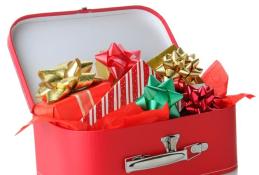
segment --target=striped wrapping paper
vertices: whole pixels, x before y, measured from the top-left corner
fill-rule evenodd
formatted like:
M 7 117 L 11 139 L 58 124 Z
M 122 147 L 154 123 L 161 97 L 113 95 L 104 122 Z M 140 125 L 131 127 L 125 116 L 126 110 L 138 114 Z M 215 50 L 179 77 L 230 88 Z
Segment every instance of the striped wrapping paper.
M 98 119 L 103 117 L 109 113 L 115 111 L 119 109 L 123 106 L 135 101 L 138 98 L 143 94 L 144 86 L 147 84 L 149 75 L 153 74 L 154 75 L 156 74 L 155 73 L 145 62 L 141 60 L 134 66 L 112 87 L 110 91 L 105 94 L 101 99 L 101 100 L 94 105 L 85 116 L 83 119 L 84 122 L 89 122 L 90 125 L 93 125 L 97 120 Z

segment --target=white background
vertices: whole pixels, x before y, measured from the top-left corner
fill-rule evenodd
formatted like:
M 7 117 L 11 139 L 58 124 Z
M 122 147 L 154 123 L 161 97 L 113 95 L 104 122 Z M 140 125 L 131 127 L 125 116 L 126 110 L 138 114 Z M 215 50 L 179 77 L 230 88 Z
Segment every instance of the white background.
M 75 10 L 85 6 L 89 8 L 95 8 L 128 5 L 143 5 L 148 6 L 156 10 L 166 19 L 180 46 L 189 53 L 195 52 L 201 59 L 201 66 L 206 68 L 216 59 L 220 60 L 225 67 L 230 77 L 229 88 L 229 94 L 233 94 L 241 92 L 249 92 L 258 96 L 259 82 L 258 84 L 259 58 L 258 52 L 259 44 L 259 10 L 256 1 L 243 0 L 245 1 L 222 1 L 218 0 L 212 1 L 198 0 L 192 1 L 180 0 L 182 1 L 166 0 L 100 0 L 96 1 L 52 0 L 11 0 L 5 1 L 1 0 L 0 5 L 0 115 L 0 175 L 15 175 L 19 174 L 30 175 L 36 175 L 33 134 L 31 127 L 18 136 L 14 136 L 17 130 L 31 118 L 30 114 L 11 60 L 7 47 L 7 38 L 9 29 L 13 21 L 17 18 L 27 14 L 43 12 L 71 10 Z M 258 134 L 259 134 L 259 115 L 258 97 L 250 101 L 245 99 L 240 102 L 237 107 L 238 157 L 239 155 L 239 167 L 238 174 L 245 175 L 252 175 L 259 174 L 258 164 L 259 150 Z M 219 137 L 219 146 L 222 144 Z

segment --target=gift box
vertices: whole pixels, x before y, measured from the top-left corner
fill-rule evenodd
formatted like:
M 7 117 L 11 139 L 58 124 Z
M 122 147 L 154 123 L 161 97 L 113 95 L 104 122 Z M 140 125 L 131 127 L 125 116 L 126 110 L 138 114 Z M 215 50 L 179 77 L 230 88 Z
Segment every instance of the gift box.
M 37 116 L 45 116 L 49 118 L 49 122 L 52 122 L 52 119 L 56 120 L 73 121 L 78 122 L 82 120 L 84 120 L 81 125 L 78 125 L 74 127 L 73 126 L 67 129 L 80 130 L 82 130 L 93 123 L 93 119 L 88 116 L 89 112 L 96 103 L 100 101 L 103 96 L 111 89 L 111 83 L 109 82 L 103 82 L 99 84 L 89 88 L 90 89 L 83 90 L 73 94 L 69 96 L 68 97 L 56 102 L 57 103 L 48 104 L 44 102 L 35 105 L 34 110 L 34 114 Z M 62 125 L 61 123 L 57 123 L 58 125 Z M 84 122 L 86 126 L 84 128 Z
M 62 128 L 51 123 L 34 123 L 34 130 L 37 167 L 37 173 L 44 175 L 83 175 L 87 174 L 94 175 L 124 175 L 128 174 L 145 175 L 175 174 L 179 175 L 222 174 L 234 170 L 237 166 L 235 105 L 223 109 L 164 121 L 142 125 L 108 130 L 86 131 L 75 131 Z M 37 88 L 39 81 L 36 75 L 37 71 L 43 67 L 51 67 L 76 56 L 83 58 L 91 58 L 101 49 L 106 49 L 109 44 L 113 42 L 123 43 L 125 47 L 133 50 L 140 49 L 142 53 L 142 59 L 147 60 L 153 57 L 168 47 L 173 44 L 177 45 L 172 33 L 165 20 L 156 12 L 150 8 L 139 6 L 122 7 L 98 9 L 89 9 L 85 8 L 74 11 L 47 13 L 30 15 L 19 18 L 11 27 L 8 45 L 30 110 L 34 115 L 37 110 L 37 100 L 33 95 Z M 113 86 L 111 98 L 105 96 L 89 111 L 89 120 L 94 124 L 98 117 L 102 117 L 111 110 L 117 109 L 141 95 L 146 82 L 145 74 L 141 73 L 141 62 Z M 127 90 L 119 92 L 117 88 L 125 86 Z M 135 86 L 136 92 L 131 92 L 131 86 Z M 73 115 L 73 109 L 68 109 L 69 115 Z M 147 69 L 149 75 L 154 73 L 151 69 Z
M 34 105 L 34 112 L 35 116 L 31 123 L 40 122 L 43 117 L 45 122 L 47 120 L 65 128 L 75 130 L 86 130 L 94 124 L 99 119 L 105 116 L 111 112 L 115 111 L 126 105 L 135 101 L 142 95 L 144 87 L 147 83 L 148 78 L 150 74 L 155 74 L 151 67 L 142 60 L 137 59 L 139 61 L 134 62 L 124 74 L 120 77 L 114 78 L 110 81 L 104 80 L 99 80 L 93 83 L 87 88 L 77 92 L 72 92 L 64 97 L 54 101 L 55 102 L 48 102 L 44 101 L 47 95 L 45 94 L 42 96 L 43 100 L 41 103 Z M 51 95 L 55 95 L 56 90 L 54 90 L 54 94 L 50 94 L 48 98 L 51 100 Z M 70 121 L 77 123 L 71 125 Z M 114 42 L 111 46 L 117 45 Z M 99 67 L 98 67 L 99 71 L 103 70 Z M 27 125 L 18 132 L 23 130 Z M 57 81 L 62 81 L 62 79 Z

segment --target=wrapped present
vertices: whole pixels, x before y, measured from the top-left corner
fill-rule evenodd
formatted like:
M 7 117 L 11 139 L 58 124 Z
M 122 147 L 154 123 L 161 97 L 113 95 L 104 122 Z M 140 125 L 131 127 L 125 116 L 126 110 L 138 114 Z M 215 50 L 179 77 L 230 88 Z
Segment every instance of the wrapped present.
M 96 59 L 97 73 L 102 76 L 113 81 L 115 80 L 119 80 L 124 74 L 130 70 L 130 68 L 134 66 L 140 59 L 140 50 L 132 51 L 125 50 L 122 46 L 122 45 L 116 43 L 112 43 L 107 51 L 104 51 L 98 54 L 95 55 Z
M 43 103 L 36 105 L 35 109 L 34 109 L 36 116 L 34 116 L 34 122 L 39 121 L 51 122 L 57 125 L 68 129 L 77 130 L 90 130 L 93 125 L 95 129 L 100 128 L 100 122 L 98 123 L 99 127 L 93 123 L 95 123 L 99 120 L 108 116 L 114 115 L 119 113 L 118 110 L 122 107 L 126 108 L 133 105 L 127 106 L 137 100 L 143 93 L 145 88 L 144 87 L 148 82 L 148 78 L 150 74 L 154 74 L 154 72 L 144 61 L 140 60 L 118 81 L 113 85 L 110 81 L 105 81 L 95 86 L 92 86 L 86 90 L 80 91 L 52 104 Z M 157 116 L 149 119 L 143 119 L 151 113 L 148 113 L 137 115 L 138 110 L 143 111 L 141 108 L 135 106 L 136 113 L 129 116 L 135 116 L 130 118 L 125 116 L 124 119 L 120 119 L 119 122 L 124 120 L 131 124 L 127 124 L 127 126 L 140 124 L 149 123 L 157 121 L 164 120 L 167 115 L 162 117 Z M 160 115 L 166 112 L 165 108 Z M 156 113 L 160 112 L 163 110 L 157 110 Z M 109 119 L 105 119 L 105 121 L 109 121 Z M 125 124 L 121 127 L 126 126 Z
M 24 129 L 30 124 L 39 121 L 48 121 L 72 130 L 85 130 L 100 118 L 108 114 L 121 108 L 121 106 L 126 105 L 134 101 L 142 95 L 144 86 L 147 82 L 147 78 L 150 74 L 154 73 L 147 64 L 140 60 L 140 51 L 126 51 L 120 44 L 112 43 L 110 47 L 107 51 L 100 53 L 96 55 L 96 73 L 91 73 L 93 63 L 76 59 L 51 69 L 39 71 L 39 77 L 42 79 L 37 92 L 37 96 L 44 102 L 37 104 L 34 108 L 34 116 L 31 122 L 22 129 Z M 109 79 L 109 81 L 104 80 Z
M 48 104 L 44 102 L 36 105 L 34 109 L 35 114 L 31 122 L 22 128 L 18 133 L 24 129 L 31 124 L 37 122 L 51 122 L 57 125 L 68 129 L 75 130 L 87 130 L 99 119 L 105 116 L 111 112 L 115 111 L 119 109 L 123 106 L 133 102 L 143 94 L 144 87 L 147 83 L 149 75 L 155 73 L 144 61 L 140 60 L 123 76 L 114 84 L 109 81 L 97 82 L 93 82 L 91 86 L 84 90 L 71 94 L 64 99 L 60 99 L 54 103 Z
M 197 58 L 195 54 L 191 54 L 189 55 L 186 53 L 180 48 L 178 48 L 174 45 L 172 45 L 155 57 L 149 60 L 148 64 L 154 69 L 161 79 L 165 78 L 165 77 L 174 79 L 179 78 L 183 79 L 187 84 L 197 84 L 202 83 L 202 79 L 200 77 L 201 72 L 202 74 L 202 69 L 198 67 L 199 62 L 199 58 Z
M 79 121 L 83 119 L 83 118 L 92 107 L 110 90 L 111 86 L 112 86 L 110 82 L 106 81 L 102 82 L 89 88 L 72 94 L 69 96 L 63 99 L 51 104 L 44 103 L 40 103 L 35 106 L 34 111 L 35 115 L 41 116 L 44 115 L 49 115 L 53 118 L 62 120 Z
M 135 103 L 131 103 L 124 106 L 116 111 L 109 113 L 102 118 L 98 119 L 96 123 L 93 125 L 92 130 L 122 128 L 161 121 L 168 120 L 171 116 L 171 118 L 175 117 L 179 117 L 180 115 L 176 107 L 176 104 L 183 96 L 175 91 L 174 86 L 172 79 L 168 79 L 162 83 L 158 80 L 152 75 L 150 75 L 148 81 L 147 85 L 144 87 L 144 91 L 142 96 L 137 99 Z
M 51 114 L 52 118 L 63 120 L 73 120 L 78 121 L 83 120 L 81 121 L 85 123 L 91 125 L 96 122 L 96 120 L 103 117 L 109 113 L 115 111 L 119 109 L 123 106 L 133 102 L 139 97 L 141 96 L 144 89 L 144 85 L 147 83 L 149 74 L 152 73 L 151 68 L 143 61 L 139 61 L 131 68 L 129 72 L 124 75 L 118 82 L 113 85 L 110 81 L 105 81 L 89 88 L 85 90 L 74 93 L 67 97 L 62 100 L 56 102 L 52 104 L 43 103 L 36 105 L 35 110 L 35 115 L 46 115 L 47 113 Z
M 73 92 L 84 89 L 89 87 L 94 83 L 98 82 L 102 80 L 102 78 L 97 78 L 95 73 L 90 72 L 92 68 L 93 62 L 86 61 L 82 62 L 77 58 L 75 60 L 69 61 L 70 62 L 58 66 L 52 69 L 46 70 L 40 70 L 39 72 L 39 76 L 41 80 L 36 96 L 42 98 L 40 99 L 48 103 L 52 103 L 57 101 L 67 96 Z
M 69 96 L 54 103 L 50 104 L 44 102 L 37 104 L 34 108 L 34 115 L 31 121 L 20 129 L 16 134 L 18 134 L 30 125 L 36 122 L 50 122 L 56 125 L 67 129 L 76 130 L 87 130 L 90 128 L 89 121 L 85 122 L 87 120 L 86 116 L 88 112 L 107 92 L 111 87 L 111 82 L 105 81 L 95 85 L 93 84 L 90 88 L 80 91 Z
M 193 54 L 188 55 L 179 47 L 174 46 L 176 45 L 172 45 L 166 49 L 158 55 L 148 61 L 148 63 L 156 73 L 161 81 L 170 78 L 174 81 L 175 90 L 183 95 L 183 99 L 177 103 L 178 110 L 181 111 L 181 115 L 197 114 L 231 106 L 244 97 L 250 98 L 254 96 L 244 93 L 232 96 L 227 96 L 228 77 L 226 72 L 220 63 L 217 61 L 210 66 L 201 77 L 201 74 L 203 69 L 199 67 L 199 59 Z
M 111 112 L 115 111 L 121 108 L 121 107 L 131 103 L 135 101 L 143 94 L 145 85 L 148 83 L 148 79 L 150 75 L 155 74 L 152 70 L 150 66 L 145 63 L 145 62 L 141 60 L 135 64 L 125 75 L 121 77 L 119 81 L 117 81 L 107 94 L 105 94 L 99 102 L 95 104 L 93 108 L 89 110 L 89 112 L 87 116 L 89 119 L 89 124 L 92 125 L 99 119 L 102 118 L 107 115 Z

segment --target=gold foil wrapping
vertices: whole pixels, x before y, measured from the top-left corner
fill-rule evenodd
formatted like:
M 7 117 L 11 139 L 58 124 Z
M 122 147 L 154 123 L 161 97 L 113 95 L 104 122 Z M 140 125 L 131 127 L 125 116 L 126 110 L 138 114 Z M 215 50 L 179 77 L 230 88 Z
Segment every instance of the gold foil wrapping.
M 47 70 L 40 70 L 38 74 L 41 80 L 36 96 L 40 98 L 48 103 L 51 103 L 59 100 L 68 95 L 72 92 L 87 88 L 93 84 L 93 82 L 100 81 L 103 79 L 96 77 L 96 74 L 90 72 L 92 68 L 93 64 L 93 62 L 86 61 L 82 61 L 82 63 L 77 57 L 76 59 L 67 63 L 58 66 L 53 69 Z
M 202 74 L 202 69 L 198 67 L 199 61 L 199 59 L 193 54 L 189 55 L 186 53 L 180 48 L 178 48 L 174 45 L 172 45 L 157 56 L 150 60 L 148 63 L 156 72 L 158 74 L 162 77 L 166 77 L 174 79 L 176 78 L 180 78 L 184 79 L 187 84 L 197 84 L 202 83 L 202 81 L 200 77 L 201 72 Z

